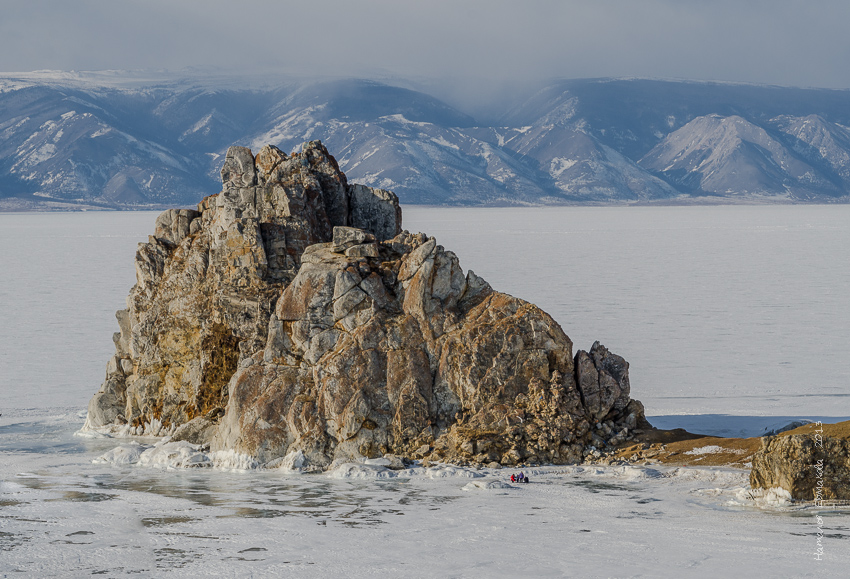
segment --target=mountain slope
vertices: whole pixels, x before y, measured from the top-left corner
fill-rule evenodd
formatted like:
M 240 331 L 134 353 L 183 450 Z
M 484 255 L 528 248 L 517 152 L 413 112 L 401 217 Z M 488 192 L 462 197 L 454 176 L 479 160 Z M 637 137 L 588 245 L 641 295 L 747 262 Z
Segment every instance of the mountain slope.
M 774 124 L 783 132 L 794 139 L 790 144 L 791 148 L 804 159 L 818 165 L 826 172 L 833 171 L 839 186 L 843 186 L 845 190 L 850 186 L 850 128 L 839 124 L 829 122 L 820 116 L 815 114 L 801 117 L 782 116 L 774 119 Z
M 17 91 L 0 93 L 0 101 L 4 114 L 0 122 L 0 170 L 5 177 L 6 187 L 0 191 L 0 196 L 11 196 L 29 192 L 42 197 L 64 200 L 101 202 L 110 205 L 128 205 L 152 203 L 179 203 L 202 196 L 209 186 L 203 176 L 203 164 L 183 152 L 163 144 L 161 135 L 153 134 L 152 138 L 122 121 L 121 116 L 99 105 L 97 100 L 122 101 L 121 95 L 100 95 L 98 100 L 87 94 L 45 87 L 23 87 Z
M 795 155 L 763 129 L 738 116 L 709 115 L 697 118 L 667 136 L 639 161 L 641 166 L 659 173 L 684 188 L 689 188 L 698 193 L 732 196 L 786 196 L 796 199 L 806 199 L 821 191 L 838 192 L 830 182 L 818 174 L 817 170 Z

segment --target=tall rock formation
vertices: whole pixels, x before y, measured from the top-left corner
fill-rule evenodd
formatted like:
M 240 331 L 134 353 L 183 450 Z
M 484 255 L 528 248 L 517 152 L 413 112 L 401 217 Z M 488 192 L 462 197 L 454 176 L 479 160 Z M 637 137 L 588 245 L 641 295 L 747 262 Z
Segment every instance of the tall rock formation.
M 531 303 L 497 292 L 471 271 L 463 272 L 456 255 L 425 235 L 401 231 L 401 213 L 396 196 L 390 192 L 350 184 L 321 143 L 313 141 L 291 157 L 268 145 L 255 156 L 247 148 L 230 147 L 222 170 L 223 192 L 204 199 L 195 210 L 168 210 L 157 219 L 155 233 L 136 254 L 137 282 L 118 318 L 121 331 L 115 335 L 116 353 L 108 364 L 106 381 L 91 401 L 85 428 L 128 434 L 164 434 L 246 454 L 267 465 L 293 451 L 302 451 L 308 463 L 322 467 L 337 459 L 392 454 L 458 462 L 576 462 L 588 445 L 620 441 L 644 421 L 642 405 L 629 397 L 628 363 L 598 344 L 573 358 L 571 341 L 553 319 Z

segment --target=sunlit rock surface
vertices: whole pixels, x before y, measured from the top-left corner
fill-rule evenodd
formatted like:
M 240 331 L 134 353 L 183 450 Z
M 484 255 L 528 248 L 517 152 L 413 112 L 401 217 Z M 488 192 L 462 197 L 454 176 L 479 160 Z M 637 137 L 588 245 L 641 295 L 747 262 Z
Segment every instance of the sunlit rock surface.
M 795 434 L 789 436 L 769 437 L 763 438 L 761 450 L 753 456 L 750 483 L 754 489 L 782 488 L 789 492 L 793 499 L 811 501 L 850 500 L 850 441 L 842 438 L 809 434 Z
M 255 155 L 245 147 L 230 147 L 222 169 L 223 192 L 204 199 L 195 210 L 168 210 L 156 220 L 155 233 L 136 254 L 137 283 L 118 317 L 120 330 L 104 384 L 91 401 L 85 428 L 129 435 L 169 435 L 192 444 L 210 444 L 212 451 L 233 451 L 267 465 L 299 451 L 305 466 L 324 467 L 335 461 L 386 455 L 458 463 L 566 463 L 580 461 L 590 448 L 623 442 L 633 429 L 645 424 L 642 404 L 629 398 L 628 363 L 596 342 L 589 352 L 572 353 L 572 341 L 550 316 L 532 304 L 496 291 L 471 271 L 463 272 L 457 256 L 429 236 L 401 231 L 401 211 L 394 193 L 350 184 L 321 142 L 313 141 L 291 157 L 269 145 Z

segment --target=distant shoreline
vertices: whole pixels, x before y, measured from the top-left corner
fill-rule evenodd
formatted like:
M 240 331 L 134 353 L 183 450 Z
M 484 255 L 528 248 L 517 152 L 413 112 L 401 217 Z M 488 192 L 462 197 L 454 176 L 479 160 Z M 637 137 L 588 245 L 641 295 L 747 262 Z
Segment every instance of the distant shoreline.
M 752 461 L 753 455 L 761 449 L 763 436 L 745 438 L 712 436 L 692 433 L 682 429 L 661 430 L 653 428 L 635 436 L 634 440 L 621 444 L 613 451 L 600 458 L 596 463 L 611 464 L 620 461 L 649 464 L 656 463 L 673 466 L 699 467 L 704 466 L 749 469 Z M 823 424 L 824 436 L 850 440 L 850 420 L 829 424 Z M 780 437 L 812 433 L 815 424 L 806 424 L 802 426 L 774 435 Z
M 470 204 L 466 205 L 454 204 L 406 204 L 406 207 L 455 209 L 501 209 L 544 208 L 568 207 L 577 208 L 588 207 L 601 208 L 648 207 L 761 206 L 823 206 L 850 205 L 850 197 L 839 198 L 832 202 L 826 202 L 822 199 L 814 202 L 790 201 L 786 199 L 759 199 L 747 198 L 738 200 L 727 198 L 699 197 L 682 199 L 644 200 L 632 202 L 618 202 L 606 203 L 596 202 L 539 204 L 499 202 L 487 204 Z M 164 211 L 171 208 L 195 208 L 189 205 L 158 204 L 131 206 L 114 206 L 93 202 L 79 202 L 48 198 L 31 198 L 9 197 L 0 199 L 0 213 L 72 213 L 118 211 L 125 212 Z

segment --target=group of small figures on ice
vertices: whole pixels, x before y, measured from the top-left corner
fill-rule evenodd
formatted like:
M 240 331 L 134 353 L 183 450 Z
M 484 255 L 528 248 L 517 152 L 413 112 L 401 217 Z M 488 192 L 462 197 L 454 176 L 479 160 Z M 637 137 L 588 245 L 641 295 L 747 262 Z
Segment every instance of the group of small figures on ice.
M 518 474 L 511 474 L 510 481 L 516 483 L 526 483 L 530 482 L 528 477 L 523 474 L 524 473 L 520 471 Z

